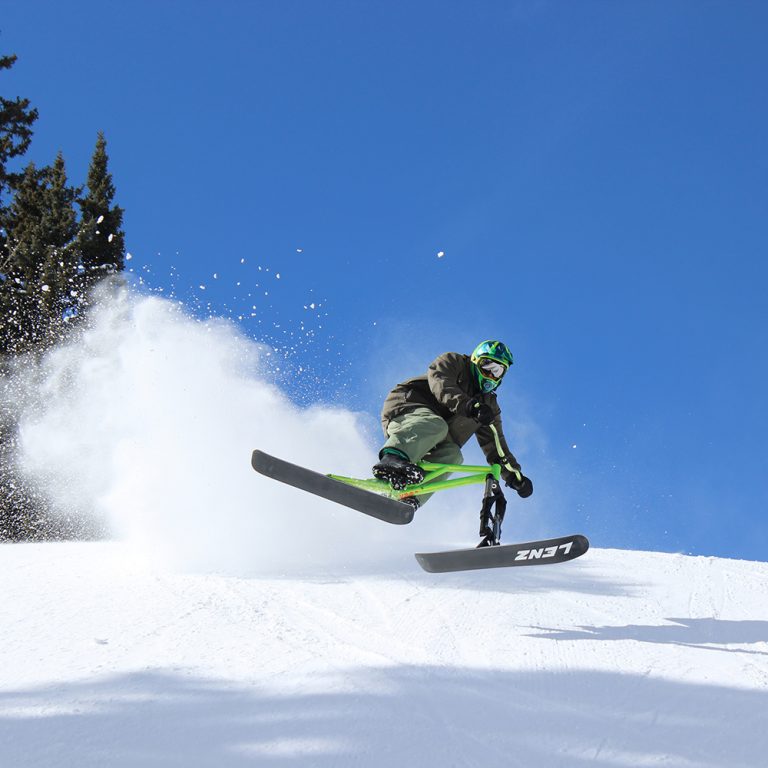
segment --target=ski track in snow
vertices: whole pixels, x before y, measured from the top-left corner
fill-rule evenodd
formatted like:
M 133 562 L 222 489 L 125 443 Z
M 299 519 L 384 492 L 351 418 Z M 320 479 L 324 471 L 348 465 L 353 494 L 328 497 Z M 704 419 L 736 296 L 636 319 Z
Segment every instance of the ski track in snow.
M 394 558 L 390 563 L 329 567 L 312 575 L 273 577 L 157 572 L 119 543 L 9 545 L 0 547 L 2 652 L 0 699 L 0 763 L 4 766 L 398 766 L 647 766 L 757 768 L 765 766 L 768 742 L 768 564 L 663 554 L 592 549 L 583 559 L 562 565 L 436 576 L 422 573 L 412 559 Z

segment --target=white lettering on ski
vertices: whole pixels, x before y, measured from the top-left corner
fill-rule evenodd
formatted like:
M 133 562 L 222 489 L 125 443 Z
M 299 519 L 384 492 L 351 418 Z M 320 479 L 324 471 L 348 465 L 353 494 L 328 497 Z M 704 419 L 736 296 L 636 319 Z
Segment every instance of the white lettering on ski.
M 559 549 L 562 550 L 564 555 L 568 555 L 572 549 L 573 541 L 570 541 L 563 544 L 537 549 L 523 549 L 518 551 L 515 557 L 515 561 L 531 560 L 538 559 L 551 558 L 556 556 Z

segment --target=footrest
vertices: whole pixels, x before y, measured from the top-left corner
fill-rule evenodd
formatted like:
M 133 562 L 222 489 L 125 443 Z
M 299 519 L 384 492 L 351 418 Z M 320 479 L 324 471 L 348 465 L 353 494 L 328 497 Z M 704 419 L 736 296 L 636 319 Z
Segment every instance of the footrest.
M 373 476 L 377 479 L 385 481 L 389 483 L 394 490 L 403 490 L 410 485 L 418 484 L 422 482 L 424 478 L 424 472 L 420 467 L 414 464 L 409 464 L 399 468 L 393 467 L 374 467 L 373 472 Z

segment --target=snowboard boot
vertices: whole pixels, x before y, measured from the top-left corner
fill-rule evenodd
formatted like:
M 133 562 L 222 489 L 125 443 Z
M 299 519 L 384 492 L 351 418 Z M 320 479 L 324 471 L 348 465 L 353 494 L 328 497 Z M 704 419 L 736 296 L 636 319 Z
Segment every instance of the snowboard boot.
M 423 471 L 416 465 L 410 462 L 407 456 L 396 449 L 386 448 L 381 451 L 379 462 L 373 466 L 372 473 L 375 478 L 389 482 L 392 488 L 396 490 L 403 490 L 409 485 L 422 482 L 424 475 Z

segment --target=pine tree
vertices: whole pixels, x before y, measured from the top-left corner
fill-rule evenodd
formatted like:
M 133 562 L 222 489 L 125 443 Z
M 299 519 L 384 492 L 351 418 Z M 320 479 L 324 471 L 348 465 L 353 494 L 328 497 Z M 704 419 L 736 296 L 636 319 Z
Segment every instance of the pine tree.
M 63 155 L 59 153 L 53 166 L 39 170 L 32 164 L 28 165 L 6 217 L 8 262 L 5 282 L 0 287 L 0 310 L 3 314 L 0 326 L 4 331 L 0 337 L 3 352 L 17 353 L 37 345 L 55 340 L 73 306 L 78 302 L 78 294 L 74 287 L 79 259 L 77 248 L 78 225 L 74 205 L 80 190 L 68 186 Z
M 42 322 L 39 292 L 43 265 L 46 255 L 46 245 L 41 223 L 45 211 L 44 188 L 45 171 L 38 170 L 33 162 L 25 169 L 14 198 L 5 215 L 6 243 L 6 262 L 3 268 L 4 280 L 0 288 L 0 329 L 0 351 L 5 354 L 15 354 L 35 344 L 41 338 Z
M 37 118 L 37 109 L 30 109 L 28 99 L 6 99 L 0 96 L 0 293 L 7 293 L 8 289 L 16 290 L 18 286 L 10 275 L 11 269 L 10 258 L 7 247 L 7 220 L 8 210 L 5 204 L 5 198 L 8 193 L 17 187 L 25 175 L 8 171 L 8 162 L 22 155 L 26 152 L 32 137 L 32 126 Z M 11 68 L 16 61 L 16 56 L 0 56 L 0 72 Z M 5 313 L 7 306 L 3 296 L 0 300 L 0 311 L 4 312 L 0 319 L 5 324 Z
M 20 174 L 10 173 L 7 169 L 8 160 L 24 155 L 30 143 L 32 135 L 32 127 L 38 116 L 37 109 L 31 109 L 29 100 L 18 98 L 11 100 L 0 97 L 0 207 L 3 197 L 9 189 L 13 189 L 21 178 Z M 0 56 L 0 71 L 10 69 L 16 61 L 17 56 Z
M 84 296 L 102 278 L 119 273 L 124 269 L 124 234 L 122 230 L 123 209 L 113 204 L 115 189 L 111 175 L 108 170 L 108 158 L 106 150 L 106 142 L 103 133 L 99 132 L 94 152 L 91 161 L 86 182 L 87 194 L 78 200 L 82 212 L 78 242 L 82 271 L 75 289 Z
M 43 313 L 47 320 L 49 334 L 59 330 L 80 301 L 75 285 L 79 261 L 76 239 L 78 232 L 78 224 L 74 204 L 81 190 L 68 186 L 63 156 L 60 151 L 54 164 L 47 172 L 47 183 L 44 189 L 44 210 L 41 227 L 45 241 L 45 256 L 41 275 L 40 296 Z

